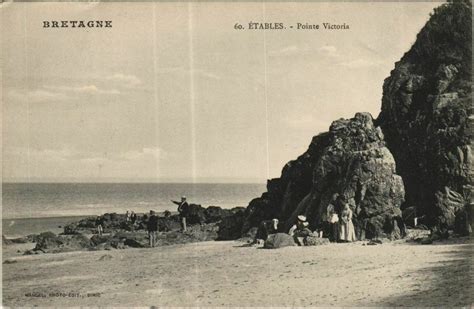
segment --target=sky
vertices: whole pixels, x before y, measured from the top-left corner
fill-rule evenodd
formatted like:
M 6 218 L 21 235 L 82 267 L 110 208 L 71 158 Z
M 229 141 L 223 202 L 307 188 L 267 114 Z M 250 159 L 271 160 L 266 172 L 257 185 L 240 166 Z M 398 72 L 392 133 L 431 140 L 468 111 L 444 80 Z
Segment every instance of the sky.
M 303 153 L 314 135 L 327 130 L 334 119 L 353 117 L 356 112 L 365 111 L 376 117 L 380 111 L 383 82 L 398 61 L 414 42 L 417 34 L 439 2 L 316 2 L 223 3 L 219 2 L 103 3 L 84 2 L 80 3 L 4 3 L 1 8 L 2 18 L 2 164 L 3 181 L 108 182 L 264 182 L 270 178 L 279 177 L 284 164 Z M 112 20 L 112 28 L 78 29 L 68 28 L 54 29 L 42 28 L 44 20 Z M 282 22 L 288 27 L 284 30 L 235 30 L 234 26 L 237 22 L 247 27 L 249 22 Z M 288 28 L 298 22 L 314 24 L 349 24 L 350 30 L 297 30 Z

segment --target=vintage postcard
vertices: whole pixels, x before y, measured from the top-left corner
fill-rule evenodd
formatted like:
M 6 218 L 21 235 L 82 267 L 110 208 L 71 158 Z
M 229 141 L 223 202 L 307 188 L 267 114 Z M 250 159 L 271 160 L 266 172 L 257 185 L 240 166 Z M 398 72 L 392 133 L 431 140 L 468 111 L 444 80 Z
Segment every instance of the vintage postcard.
M 9 307 L 385 307 L 469 307 L 473 305 L 473 204 L 472 1 L 236 1 L 51 2 L 17 1 L 1 3 L 2 181 L 2 306 Z

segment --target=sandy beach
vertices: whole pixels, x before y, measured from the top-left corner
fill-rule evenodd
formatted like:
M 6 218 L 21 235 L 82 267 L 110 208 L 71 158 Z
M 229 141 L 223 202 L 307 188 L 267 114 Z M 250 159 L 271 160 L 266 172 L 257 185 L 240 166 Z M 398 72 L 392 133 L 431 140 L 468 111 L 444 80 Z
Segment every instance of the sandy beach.
M 315 247 L 290 247 L 274 250 L 258 249 L 236 241 L 214 242 L 167 246 L 150 249 L 135 249 L 19 256 L 14 256 L 19 245 L 4 247 L 3 264 L 3 301 L 5 306 L 191 306 L 468 306 L 473 304 L 473 271 L 472 267 L 473 245 L 466 239 L 455 239 L 426 246 L 400 241 L 367 247 L 364 242 L 349 244 L 333 244 Z

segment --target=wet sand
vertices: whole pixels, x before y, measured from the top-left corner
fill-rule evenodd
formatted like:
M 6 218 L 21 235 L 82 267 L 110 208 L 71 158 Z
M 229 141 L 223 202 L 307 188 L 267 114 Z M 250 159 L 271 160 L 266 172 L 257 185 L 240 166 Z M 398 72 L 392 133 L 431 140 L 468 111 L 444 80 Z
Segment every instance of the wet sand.
M 2 219 L 2 232 L 4 236 L 8 238 L 12 238 L 24 236 L 31 234 L 38 234 L 42 232 L 49 231 L 53 232 L 57 234 L 63 232 L 63 227 L 67 224 L 71 222 L 76 222 L 88 216 L 73 216 L 71 217 L 55 217 L 33 218 L 22 218 Z
M 7 306 L 171 306 L 467 306 L 473 304 L 473 244 L 465 238 L 427 245 L 420 245 L 401 241 L 372 246 L 364 246 L 362 242 L 351 244 L 334 244 L 316 247 L 292 247 L 274 250 L 258 249 L 246 246 L 239 242 L 210 242 L 145 249 L 135 249 L 36 255 L 13 257 L 12 253 L 3 256 L 3 304 Z M 15 250 L 13 246 L 7 246 L 6 252 Z

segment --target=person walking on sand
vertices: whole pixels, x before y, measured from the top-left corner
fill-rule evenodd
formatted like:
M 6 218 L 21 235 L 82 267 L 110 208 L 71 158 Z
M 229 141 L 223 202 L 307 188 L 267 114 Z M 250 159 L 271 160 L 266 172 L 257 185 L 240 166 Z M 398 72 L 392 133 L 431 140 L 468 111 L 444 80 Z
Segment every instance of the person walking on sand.
M 299 246 L 303 245 L 307 245 L 307 237 L 311 235 L 312 231 L 308 228 L 309 223 L 307 222 L 306 221 L 306 216 L 302 215 L 297 216 L 297 220 L 296 224 L 291 227 L 289 231 L 289 236 L 293 236 L 294 240 Z M 303 242 L 300 241 L 300 238 L 303 238 Z
M 102 216 L 97 216 L 95 223 L 96 227 L 97 227 L 97 231 L 99 236 L 102 236 L 103 232 L 103 221 L 104 221 Z
M 158 227 L 158 218 L 153 210 L 150 210 L 150 217 L 148 218 L 147 227 L 148 234 L 149 238 L 149 243 L 150 247 L 155 247 L 156 243 L 156 238 Z
M 189 206 L 186 200 L 186 197 L 184 196 L 181 197 L 181 202 L 171 200 L 173 203 L 178 205 L 178 210 L 180 218 L 182 232 L 186 232 L 187 230 L 186 221 L 189 214 Z
M 352 222 L 352 211 L 350 208 L 348 203 L 346 203 L 343 208 L 341 212 L 341 217 L 339 223 L 339 240 L 343 242 L 351 242 L 356 241 L 354 226 Z

